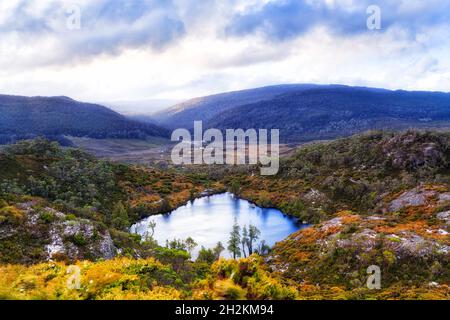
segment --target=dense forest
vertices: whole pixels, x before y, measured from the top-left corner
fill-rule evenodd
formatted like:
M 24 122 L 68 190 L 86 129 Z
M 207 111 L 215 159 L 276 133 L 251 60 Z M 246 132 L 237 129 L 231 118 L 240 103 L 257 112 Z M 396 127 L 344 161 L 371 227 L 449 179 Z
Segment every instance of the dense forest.
M 192 128 L 195 120 L 203 121 L 204 128 L 218 128 L 224 130 L 231 128 L 256 129 L 260 128 L 279 129 L 281 134 L 281 142 L 299 142 L 332 139 L 364 132 L 368 130 L 404 130 L 409 128 L 449 130 L 450 110 L 450 94 L 438 92 L 392 91 L 381 89 L 332 85 L 292 84 L 266 87 L 220 94 L 189 100 L 156 115 L 154 119 L 165 126 L 173 128 Z
M 444 93 L 393 91 L 365 88 L 358 88 L 341 86 L 321 87 L 285 93 L 270 99 L 232 108 L 216 115 L 206 121 L 205 127 L 222 129 L 233 128 L 275 128 L 281 131 L 281 140 L 287 142 L 333 139 L 344 136 L 348 136 L 370 130 L 395 130 L 413 128 L 443 128 L 448 130 L 448 122 L 450 118 L 450 94 Z
M 252 89 L 218 94 L 204 97 L 196 98 L 178 104 L 166 110 L 161 111 L 152 116 L 154 120 L 170 128 L 192 128 L 195 120 L 207 121 L 220 113 L 236 107 L 261 101 L 266 101 L 274 98 L 282 94 L 319 87 L 318 85 L 300 84 L 294 84 L 292 85 L 279 85 Z
M 102 139 L 107 138 L 117 138 L 140 139 L 150 136 L 167 137 L 169 134 L 167 130 L 151 124 L 129 120 L 117 113 L 102 106 L 88 103 L 82 103 L 66 97 L 27 97 L 0 95 L 0 143 L 2 144 L 43 136 L 70 146 L 70 141 L 63 136 L 89 137 Z

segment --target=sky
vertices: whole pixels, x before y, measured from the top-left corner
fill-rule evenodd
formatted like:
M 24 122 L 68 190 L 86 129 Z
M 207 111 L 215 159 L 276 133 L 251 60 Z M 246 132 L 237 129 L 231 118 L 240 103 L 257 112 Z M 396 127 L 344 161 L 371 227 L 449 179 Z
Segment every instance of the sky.
M 96 102 L 131 101 L 177 101 L 210 94 L 275 84 L 294 83 L 332 83 L 412 90 L 450 91 L 450 1 L 426 0 L 139 0 L 0 0 L 0 94 L 56 96 L 65 95 L 79 100 Z

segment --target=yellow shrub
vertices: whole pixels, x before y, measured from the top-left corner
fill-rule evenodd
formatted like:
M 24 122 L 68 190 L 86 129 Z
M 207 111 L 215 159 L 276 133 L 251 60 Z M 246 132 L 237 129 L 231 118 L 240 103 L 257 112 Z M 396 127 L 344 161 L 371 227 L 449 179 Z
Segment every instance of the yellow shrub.
M 236 285 L 231 279 L 228 279 L 224 280 L 218 280 L 215 284 L 214 288 L 215 298 L 219 299 L 232 300 L 244 300 L 246 296 L 246 292 L 243 288 L 238 285 Z
M 23 219 L 23 212 L 13 206 L 6 206 L 0 209 L 0 221 L 3 220 L 8 220 L 13 222 L 16 221 Z

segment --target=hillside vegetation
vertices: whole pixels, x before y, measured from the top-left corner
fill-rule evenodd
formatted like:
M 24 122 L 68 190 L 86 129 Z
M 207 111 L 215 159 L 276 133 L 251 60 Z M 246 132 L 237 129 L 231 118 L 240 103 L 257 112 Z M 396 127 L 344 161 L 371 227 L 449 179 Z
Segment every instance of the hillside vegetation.
M 195 120 L 203 120 L 205 128 L 218 128 L 224 130 L 234 128 L 279 129 L 282 142 L 300 142 L 331 139 L 361 133 L 368 130 L 402 130 L 410 128 L 450 130 L 450 93 L 394 91 L 361 87 L 352 87 L 337 85 L 286 85 L 260 88 L 204 97 L 191 100 L 160 113 L 157 118 L 166 126 L 192 128 Z
M 251 104 L 240 106 L 219 114 L 207 122 L 206 127 L 223 129 L 232 128 L 275 128 L 281 130 L 281 141 L 307 141 L 329 139 L 350 135 L 376 129 L 389 130 L 398 130 L 410 128 L 450 128 L 450 94 L 438 93 L 377 90 L 365 88 L 339 87 L 320 88 L 288 93 L 276 97 L 272 99 Z
M 450 135 L 446 133 L 408 131 L 401 133 L 374 132 L 326 143 L 317 143 L 300 148 L 294 156 L 283 160 L 280 173 L 273 177 L 259 177 L 257 167 L 195 167 L 181 172 L 173 169 L 161 170 L 100 161 L 76 149 L 63 149 L 45 140 L 26 141 L 9 147 L 0 156 L 0 298 L 9 299 L 440 299 L 450 298 L 449 250 L 450 178 Z M 294 234 L 274 246 L 267 255 L 234 260 L 221 259 L 214 248 L 204 248 L 195 262 L 190 257 L 191 240 L 181 239 L 158 245 L 150 236 L 142 238 L 127 231 L 131 224 L 144 216 L 169 211 L 206 192 L 230 191 L 265 207 L 276 207 L 313 225 Z M 369 289 L 366 285 L 368 267 L 374 265 L 381 269 L 381 289 Z M 80 289 L 72 290 L 67 287 L 68 269 L 71 264 L 79 267 L 81 278 Z
M 43 136 L 62 142 L 70 143 L 62 137 L 66 135 L 79 137 L 104 138 L 144 138 L 148 136 L 168 137 L 168 131 L 155 125 L 142 123 L 130 120 L 111 110 L 99 105 L 78 102 L 66 97 L 27 97 L 0 95 L 0 144 L 13 142 L 22 139 Z
M 195 120 L 205 121 L 211 119 L 218 114 L 236 107 L 261 101 L 269 100 L 281 94 L 310 88 L 318 86 L 312 85 L 279 85 L 274 86 L 245 90 L 218 94 L 204 97 L 195 98 L 176 105 L 168 109 L 159 112 L 152 118 L 165 126 L 173 128 L 192 128 Z
M 113 257 L 120 251 L 129 253 L 133 256 L 138 256 L 139 242 L 139 238 L 127 232 L 132 223 L 147 215 L 166 212 L 183 204 L 205 190 L 201 180 L 194 176 L 186 176 L 171 170 L 162 171 L 113 163 L 96 159 L 92 156 L 77 149 L 61 149 L 56 142 L 51 143 L 43 139 L 37 139 L 8 146 L 0 155 L 0 263 L 32 263 L 55 258 L 68 261 L 87 258 L 93 259 Z
M 407 131 L 399 133 L 372 132 L 327 143 L 317 143 L 302 147 L 291 157 L 282 160 L 279 175 L 271 177 L 262 177 L 257 174 L 258 168 L 251 169 L 252 175 L 245 172 L 229 173 L 227 168 L 221 175 L 217 169 L 211 175 L 217 176 L 242 196 L 264 207 L 277 207 L 288 213 L 308 222 L 319 222 L 342 210 L 352 210 L 363 213 L 381 213 L 386 210 L 383 200 L 389 197 L 389 194 L 411 189 L 425 183 L 436 184 L 450 184 L 450 133 Z

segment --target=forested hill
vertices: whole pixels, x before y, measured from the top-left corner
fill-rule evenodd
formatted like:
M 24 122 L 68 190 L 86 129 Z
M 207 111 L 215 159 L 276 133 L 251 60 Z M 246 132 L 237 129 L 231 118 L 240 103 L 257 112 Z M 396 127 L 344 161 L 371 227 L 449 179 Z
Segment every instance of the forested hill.
M 208 127 L 221 128 L 279 128 L 283 141 L 307 141 L 319 139 L 333 139 L 338 137 L 347 136 L 372 129 L 380 129 L 384 130 L 414 128 L 450 128 L 450 94 L 443 93 L 423 92 L 392 91 L 364 88 L 341 87 L 325 87 L 303 91 L 287 93 L 270 100 L 233 108 L 216 116 L 208 122 Z
M 153 116 L 153 119 L 166 126 L 174 128 L 182 127 L 187 128 L 192 128 L 194 120 L 200 120 L 205 121 L 211 119 L 218 114 L 233 108 L 244 105 L 258 102 L 268 100 L 285 93 L 314 88 L 318 87 L 317 85 L 301 84 L 295 84 L 291 85 L 278 85 L 238 91 L 222 93 L 204 97 L 195 98 L 176 105 L 166 110 L 160 112 Z
M 352 87 L 337 85 L 322 86 L 312 85 L 289 85 L 263 88 L 201 98 L 186 103 L 169 110 L 167 117 L 162 123 L 168 125 L 179 124 L 192 126 L 193 120 L 203 120 L 205 127 L 224 129 L 231 128 L 275 128 L 280 129 L 282 141 L 307 141 L 347 136 L 372 129 L 385 129 L 392 130 L 414 128 L 450 129 L 450 94 L 438 92 L 422 92 L 394 91 L 361 87 Z
M 13 141 L 17 139 L 33 137 L 39 135 L 54 137 L 68 135 L 81 137 L 85 136 L 93 138 L 142 138 L 146 136 L 168 136 L 168 131 L 155 125 L 142 123 L 130 120 L 119 114 L 107 108 L 100 105 L 79 102 L 67 97 L 31 97 L 0 95 L 0 142 L 5 143 Z

